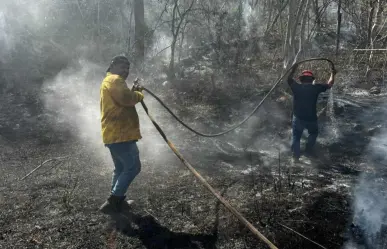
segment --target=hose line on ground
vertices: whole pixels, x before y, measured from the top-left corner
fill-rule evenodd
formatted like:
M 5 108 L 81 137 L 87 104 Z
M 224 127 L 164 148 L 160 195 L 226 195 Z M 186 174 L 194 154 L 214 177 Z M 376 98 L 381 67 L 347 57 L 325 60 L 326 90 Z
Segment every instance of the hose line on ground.
M 181 161 L 191 172 L 218 200 L 233 214 L 258 238 L 265 243 L 269 248 L 274 249 L 279 249 L 261 233 L 239 212 L 235 208 L 230 205 L 228 201 L 221 196 L 195 169 L 183 156 L 176 148 L 172 142 L 168 139 L 166 135 L 161 128 L 153 118 L 150 114 L 148 109 L 144 101 L 140 101 L 146 113 L 155 127 L 168 145 L 175 154 Z
M 159 102 L 177 121 L 189 130 L 194 133 L 200 136 L 207 137 L 215 137 L 223 135 L 228 133 L 234 130 L 244 124 L 248 119 L 252 117 L 255 113 L 262 105 L 267 98 L 274 90 L 288 73 L 296 66 L 303 63 L 311 61 L 326 61 L 330 63 L 332 69 L 334 69 L 334 63 L 330 60 L 326 58 L 310 58 L 312 59 L 308 59 L 300 61 L 296 63 L 285 72 L 277 81 L 256 107 L 254 108 L 252 112 L 239 123 L 226 130 L 219 133 L 210 134 L 206 134 L 198 131 L 192 128 L 179 118 L 162 100 L 151 91 L 149 89 L 145 88 L 143 90 L 147 92 Z

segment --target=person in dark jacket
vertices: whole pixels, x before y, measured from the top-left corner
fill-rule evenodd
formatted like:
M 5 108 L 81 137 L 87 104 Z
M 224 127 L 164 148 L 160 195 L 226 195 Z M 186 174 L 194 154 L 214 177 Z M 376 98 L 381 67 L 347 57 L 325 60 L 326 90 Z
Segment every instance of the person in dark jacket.
M 308 70 L 303 71 L 301 75 L 298 78 L 300 83 L 293 79 L 297 66 L 295 66 L 288 77 L 288 82 L 293 94 L 293 106 L 292 129 L 292 143 L 291 147 L 293 155 L 293 159 L 297 162 L 299 159 L 301 154 L 300 147 L 300 141 L 304 129 L 308 130 L 309 134 L 305 150 L 305 156 L 315 156 L 314 151 L 314 147 L 318 134 L 318 120 L 316 107 L 319 94 L 326 91 L 332 87 L 334 83 L 334 79 L 336 72 L 333 68 L 331 74 L 331 76 L 327 83 L 322 84 L 318 84 L 315 82 L 315 78 L 312 71 Z

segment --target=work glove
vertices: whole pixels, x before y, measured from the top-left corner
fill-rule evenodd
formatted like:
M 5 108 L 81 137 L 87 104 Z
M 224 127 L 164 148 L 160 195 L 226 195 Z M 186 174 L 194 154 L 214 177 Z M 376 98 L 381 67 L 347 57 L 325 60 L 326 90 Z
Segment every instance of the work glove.
M 134 85 L 132 89 L 132 91 L 136 91 L 141 92 L 144 90 L 144 89 L 145 88 L 140 85 Z
M 137 78 L 134 80 L 134 84 L 132 88 L 132 91 L 136 91 L 141 92 L 144 90 L 144 86 L 143 88 L 139 83 L 139 78 Z

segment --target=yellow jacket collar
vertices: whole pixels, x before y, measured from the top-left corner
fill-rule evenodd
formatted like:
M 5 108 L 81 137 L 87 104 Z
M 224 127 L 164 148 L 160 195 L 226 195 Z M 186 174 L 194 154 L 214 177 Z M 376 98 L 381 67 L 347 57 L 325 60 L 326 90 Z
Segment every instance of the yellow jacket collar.
M 112 72 L 107 72 L 106 77 L 109 76 L 116 75 L 120 78 L 124 80 L 120 75 L 111 73 Z

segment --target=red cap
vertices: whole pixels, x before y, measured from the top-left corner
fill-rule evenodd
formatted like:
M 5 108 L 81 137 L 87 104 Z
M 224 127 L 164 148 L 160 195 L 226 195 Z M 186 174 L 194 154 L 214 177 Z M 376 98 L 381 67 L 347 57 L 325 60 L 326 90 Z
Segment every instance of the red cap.
M 307 76 L 314 77 L 312 71 L 308 70 L 304 70 L 301 75 L 302 76 Z

